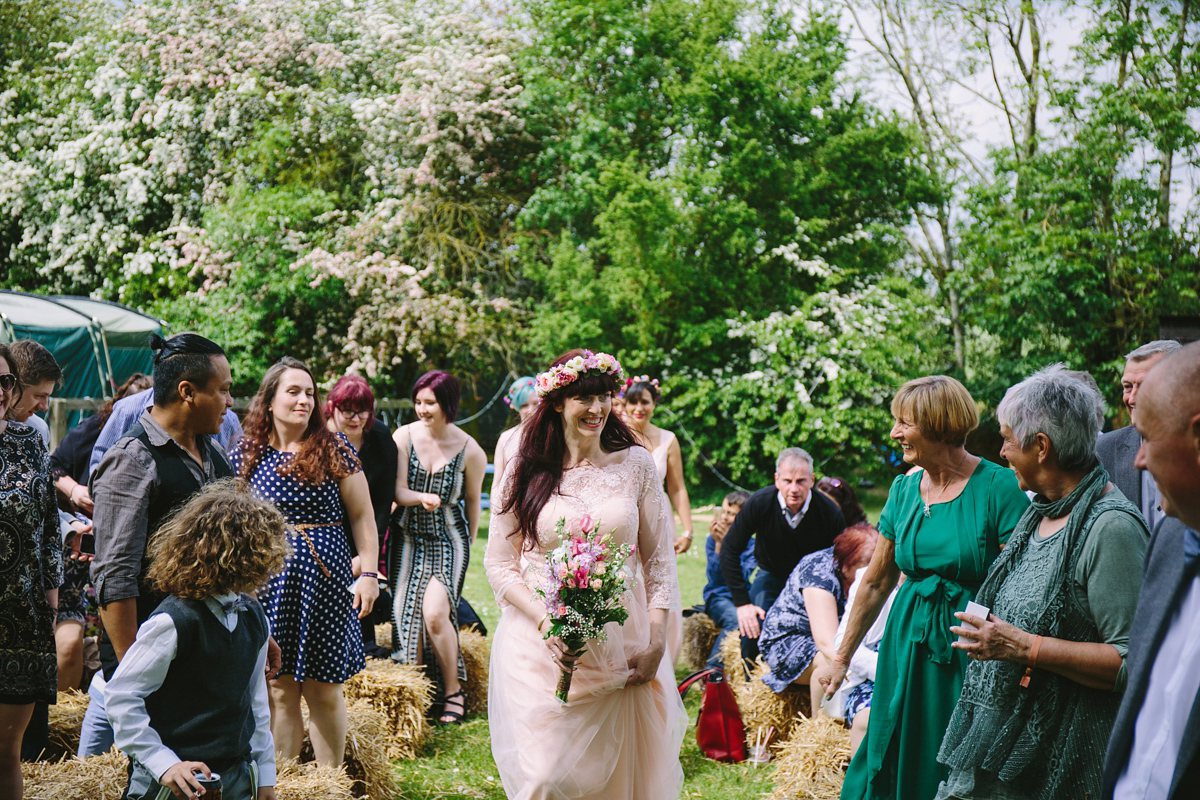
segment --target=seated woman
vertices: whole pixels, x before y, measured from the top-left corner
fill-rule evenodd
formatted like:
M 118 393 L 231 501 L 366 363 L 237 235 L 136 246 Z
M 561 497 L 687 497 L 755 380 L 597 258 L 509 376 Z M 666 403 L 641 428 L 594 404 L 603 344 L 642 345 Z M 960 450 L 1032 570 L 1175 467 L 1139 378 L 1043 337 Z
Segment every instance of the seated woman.
M 976 602 L 990 609 L 986 619 L 960 611 L 954 615 L 962 622 L 948 630 L 962 638 L 952 645 L 970 656 L 964 684 L 937 757 L 951 771 L 936 793 L 938 798 L 1099 798 L 1105 750 L 1125 684 L 1127 643 L 1139 588 L 1148 532 L 1139 510 L 1116 489 L 1096 457 L 1096 392 L 1055 364 L 1009 389 L 996 411 L 1003 440 L 1001 453 L 1013 467 L 1021 487 L 1037 493 L 976 595 Z
M 804 556 L 790 575 L 783 591 L 765 617 L 759 641 L 760 652 L 771 671 L 762 680 L 775 692 L 781 692 L 791 684 L 807 685 L 816 664 L 831 660 L 835 656 L 834 638 L 845 604 L 847 590 L 857 570 L 869 563 L 874 551 L 878 532 L 868 524 L 860 523 L 845 530 L 835 538 L 833 546 Z M 819 708 L 820 686 L 813 690 L 813 709 Z
M 850 729 L 851 758 L 856 752 L 867 731 L 879 650 L 889 613 L 897 591 L 898 585 L 888 597 L 874 622 L 850 660 L 845 680 L 834 695 L 825 697 L 821 707 L 833 718 L 844 722 Z M 858 590 L 867 571 L 865 567 L 858 570 L 854 582 L 849 588 L 843 615 L 834 639 L 835 650 L 840 647 L 854 605 Z

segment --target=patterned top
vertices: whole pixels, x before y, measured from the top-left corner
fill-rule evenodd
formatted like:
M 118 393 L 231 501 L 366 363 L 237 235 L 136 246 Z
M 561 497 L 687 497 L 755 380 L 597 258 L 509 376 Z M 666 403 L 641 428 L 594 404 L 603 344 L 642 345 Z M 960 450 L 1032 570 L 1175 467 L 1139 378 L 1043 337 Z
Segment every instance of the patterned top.
M 829 547 L 805 556 L 791 573 L 782 592 L 765 616 L 758 646 L 772 671 L 762 680 L 776 692 L 781 692 L 810 665 L 817 652 L 803 594 L 805 589 L 816 588 L 829 592 L 836 600 L 838 618 L 842 616 L 846 600 L 845 593 L 837 576 L 833 554 L 833 547 Z
M 54 630 L 55 613 L 44 595 L 47 590 L 57 588 L 62 582 L 62 549 L 54 491 L 50 481 L 48 452 L 40 436 L 32 427 L 10 421 L 0 436 L 0 576 L 0 672 L 0 693 L 7 696 L 4 702 L 14 702 L 18 698 L 55 703 L 57 682 Z

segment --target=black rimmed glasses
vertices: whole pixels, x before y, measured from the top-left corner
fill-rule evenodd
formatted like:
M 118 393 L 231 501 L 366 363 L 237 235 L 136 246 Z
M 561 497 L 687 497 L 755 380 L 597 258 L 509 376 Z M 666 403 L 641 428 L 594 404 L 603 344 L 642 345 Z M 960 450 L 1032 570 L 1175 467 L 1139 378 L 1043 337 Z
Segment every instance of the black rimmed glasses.
M 0 374 L 0 389 L 6 391 L 10 391 L 15 388 L 17 381 L 16 375 L 10 372 Z
M 339 413 L 348 418 L 356 418 L 360 417 L 366 419 L 370 417 L 371 413 L 370 409 L 358 410 L 351 410 L 342 408 L 338 408 Z

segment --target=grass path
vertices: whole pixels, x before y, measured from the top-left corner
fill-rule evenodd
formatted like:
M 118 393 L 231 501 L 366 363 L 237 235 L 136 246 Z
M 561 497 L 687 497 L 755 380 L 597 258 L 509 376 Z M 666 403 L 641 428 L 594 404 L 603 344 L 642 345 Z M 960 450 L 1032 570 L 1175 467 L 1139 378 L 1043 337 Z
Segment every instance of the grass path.
M 489 800 L 504 800 L 505 796 L 491 753 L 488 720 L 476 715 L 461 725 L 435 729 L 422 758 L 407 762 L 396 762 L 396 772 L 402 789 L 398 797 L 404 800 L 432 800 L 444 798 L 485 798 Z M 755 767 L 745 764 L 722 764 L 703 757 L 695 742 L 695 722 L 700 702 L 700 691 L 690 691 L 686 701 L 689 724 L 680 754 L 685 780 L 682 798 L 720 798 L 724 800 L 752 800 L 767 796 L 773 788 L 773 766 Z M 677 560 L 681 595 L 685 607 L 700 602 L 705 581 L 704 534 L 711 519 L 711 512 L 696 510 L 693 515 L 697 539 L 692 548 Z M 483 565 L 488 516 L 485 511 L 479 538 L 473 547 L 464 590 L 464 594 L 492 633 L 498 621 L 499 612 L 484 573 Z M 886 495 L 886 489 L 870 491 L 863 499 L 870 518 L 876 520 Z M 678 668 L 677 681 L 686 676 L 687 669 Z

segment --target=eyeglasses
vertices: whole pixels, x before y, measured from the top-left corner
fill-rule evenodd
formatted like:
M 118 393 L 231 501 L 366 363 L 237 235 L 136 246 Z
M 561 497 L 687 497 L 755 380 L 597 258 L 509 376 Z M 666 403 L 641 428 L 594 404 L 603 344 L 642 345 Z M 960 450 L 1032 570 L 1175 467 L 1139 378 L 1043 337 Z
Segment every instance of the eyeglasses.
M 369 418 L 371 415 L 371 410 L 350 410 L 340 408 L 336 409 L 344 416 L 348 418 L 354 418 L 361 417 L 365 419 Z
M 0 389 L 7 391 L 13 390 L 16 385 L 17 381 L 16 375 L 10 372 L 0 374 Z

